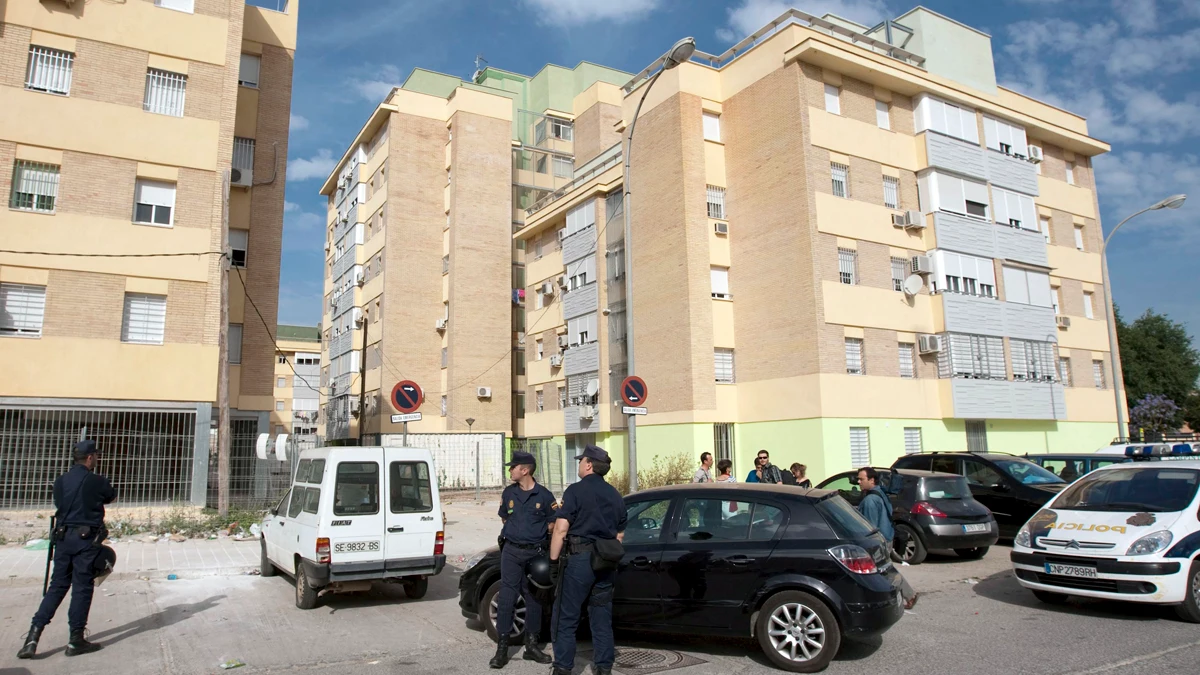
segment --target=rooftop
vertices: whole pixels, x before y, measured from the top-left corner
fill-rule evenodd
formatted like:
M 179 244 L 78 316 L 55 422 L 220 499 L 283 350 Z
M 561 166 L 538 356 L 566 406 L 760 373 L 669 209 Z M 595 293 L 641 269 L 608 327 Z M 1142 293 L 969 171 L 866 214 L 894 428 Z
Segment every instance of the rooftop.
M 277 325 L 277 339 L 282 340 L 305 341 L 320 342 L 320 332 L 318 328 L 314 326 L 306 326 L 284 325 Z

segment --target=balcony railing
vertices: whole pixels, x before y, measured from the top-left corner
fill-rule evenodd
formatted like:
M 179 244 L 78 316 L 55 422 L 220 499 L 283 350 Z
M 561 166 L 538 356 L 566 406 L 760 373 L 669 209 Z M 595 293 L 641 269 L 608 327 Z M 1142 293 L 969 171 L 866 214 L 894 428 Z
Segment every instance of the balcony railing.
M 579 186 L 616 165 L 620 164 L 622 160 L 622 150 L 621 143 L 617 143 L 587 163 L 575 170 L 573 179 L 569 182 L 540 199 L 531 206 L 525 210 L 526 216 L 531 216 Z

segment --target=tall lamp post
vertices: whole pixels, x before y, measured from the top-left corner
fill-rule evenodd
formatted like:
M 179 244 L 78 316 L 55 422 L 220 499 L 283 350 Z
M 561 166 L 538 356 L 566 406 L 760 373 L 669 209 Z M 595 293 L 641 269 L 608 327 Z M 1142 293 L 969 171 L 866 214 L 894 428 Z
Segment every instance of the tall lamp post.
M 635 129 L 641 109 L 651 88 L 663 72 L 689 60 L 696 49 L 694 38 L 688 37 L 677 41 L 661 59 L 663 65 L 647 82 L 631 121 L 624 151 L 623 171 L 624 253 L 627 375 L 635 375 L 633 293 L 631 245 L 631 212 L 630 161 Z M 636 492 L 638 488 L 636 451 L 636 415 L 628 415 L 628 447 L 627 458 L 630 492 Z
M 1107 257 L 1107 247 L 1114 234 L 1128 221 L 1146 212 L 1165 208 L 1176 209 L 1183 205 L 1187 197 L 1185 194 L 1177 194 L 1162 200 L 1125 218 L 1105 238 L 1101 249 L 1102 275 L 1105 293 L 1106 315 L 1113 371 L 1113 383 L 1118 429 L 1118 442 L 1125 441 L 1127 434 L 1127 428 L 1122 401 L 1124 385 L 1123 374 L 1117 341 L 1116 328 L 1111 287 L 1108 270 Z

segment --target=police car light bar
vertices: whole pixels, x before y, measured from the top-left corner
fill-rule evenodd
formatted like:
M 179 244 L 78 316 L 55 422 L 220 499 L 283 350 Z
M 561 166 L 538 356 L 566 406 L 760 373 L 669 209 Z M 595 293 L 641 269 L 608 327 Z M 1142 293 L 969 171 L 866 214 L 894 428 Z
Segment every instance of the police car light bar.
M 1139 445 L 1125 446 L 1124 453 L 1127 457 L 1136 458 L 1171 456 L 1188 456 L 1200 454 L 1200 448 L 1195 444 L 1183 443 L 1173 445 L 1161 444 Z
M 1195 444 L 1183 443 L 1172 445 L 1171 450 L 1171 455 L 1191 455 L 1200 454 L 1200 449 Z

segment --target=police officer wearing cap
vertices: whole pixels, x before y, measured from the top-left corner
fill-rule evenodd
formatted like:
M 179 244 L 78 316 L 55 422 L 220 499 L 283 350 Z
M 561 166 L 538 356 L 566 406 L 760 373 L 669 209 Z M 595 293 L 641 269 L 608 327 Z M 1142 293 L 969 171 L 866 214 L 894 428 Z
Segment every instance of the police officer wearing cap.
M 594 671 L 596 675 L 610 675 L 615 656 L 612 623 L 612 603 L 616 569 L 595 570 L 594 560 L 599 541 L 622 541 L 626 523 L 626 510 L 620 493 L 602 478 L 611 470 L 611 460 L 606 450 L 589 444 L 579 456 L 578 476 L 581 480 L 565 490 L 558 512 L 550 547 L 551 570 L 559 586 L 555 616 L 554 657 L 552 675 L 569 675 L 573 671 L 576 646 L 576 632 L 584 603 L 587 603 L 594 650 Z
M 518 593 L 525 599 L 525 645 L 523 659 L 543 664 L 551 663 L 551 657 L 541 649 L 539 642 L 542 625 L 542 607 L 527 578 L 527 568 L 531 562 L 546 556 L 550 528 L 554 520 L 555 503 L 553 493 L 535 481 L 536 460 L 532 454 L 515 450 L 508 468 L 512 482 L 503 492 L 498 514 L 504 523 L 500 537 L 501 555 L 501 586 L 498 595 L 498 610 L 496 624 L 498 640 L 497 651 L 488 664 L 495 669 L 503 668 L 509 661 L 509 639 L 512 628 L 515 604 Z
M 94 590 L 95 563 L 108 532 L 104 526 L 105 505 L 115 501 L 116 493 L 108 479 L 94 472 L 99 452 L 94 441 L 84 440 L 75 444 L 73 452 L 74 464 L 67 472 L 56 479 L 52 490 L 56 509 L 56 525 L 52 534 L 55 546 L 52 578 L 17 658 L 28 659 L 35 655 L 42 631 L 50 622 L 68 590 L 72 588 L 72 597 L 68 612 L 69 640 L 65 653 L 68 657 L 98 651 L 102 646 L 85 640 L 85 630 Z

